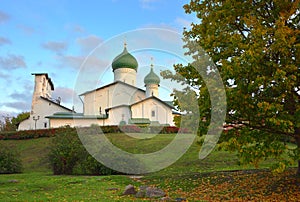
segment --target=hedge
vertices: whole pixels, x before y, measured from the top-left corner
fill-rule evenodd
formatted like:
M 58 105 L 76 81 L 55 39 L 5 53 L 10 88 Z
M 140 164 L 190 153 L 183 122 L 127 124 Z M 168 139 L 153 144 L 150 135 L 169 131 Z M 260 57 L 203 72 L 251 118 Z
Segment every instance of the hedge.
M 104 126 L 92 125 L 91 128 L 95 127 L 96 131 L 98 131 L 99 127 L 103 133 L 153 133 L 168 134 L 181 132 L 179 133 L 188 133 L 188 129 L 183 129 L 173 126 L 156 126 L 144 127 L 140 127 L 136 125 L 108 126 Z M 32 130 L 14 131 L 4 132 L 0 132 L 0 140 L 20 140 L 37 138 L 46 137 L 53 137 L 57 134 L 63 133 L 67 130 L 72 130 L 76 131 L 76 128 L 64 127 L 59 128 L 44 129 Z M 87 127 L 85 128 L 89 128 L 91 127 Z
M 0 140 L 17 140 L 30 139 L 44 137 L 52 137 L 59 133 L 60 133 L 67 129 L 65 128 L 53 128 L 49 129 L 44 129 L 32 130 L 16 131 L 10 132 L 12 131 L 6 132 L 1 132 L 0 135 Z

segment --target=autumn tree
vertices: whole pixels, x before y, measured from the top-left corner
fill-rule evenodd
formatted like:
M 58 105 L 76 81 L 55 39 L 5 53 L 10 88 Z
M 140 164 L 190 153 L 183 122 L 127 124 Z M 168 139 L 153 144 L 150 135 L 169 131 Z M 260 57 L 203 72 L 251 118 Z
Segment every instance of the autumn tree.
M 269 157 L 280 159 L 273 169 L 282 170 L 293 162 L 298 162 L 298 170 L 296 174 L 300 175 L 300 108 L 299 104 L 300 92 L 300 66 L 299 62 L 300 56 L 299 52 L 300 46 L 300 31 L 299 0 L 191 0 L 189 4 L 183 5 L 186 13 L 196 15 L 200 22 L 190 24 L 192 28 L 184 30 L 184 39 L 188 50 L 187 54 L 191 55 L 197 60 L 196 56 L 200 54 L 194 45 L 201 46 L 210 57 L 221 76 L 225 86 L 227 98 L 226 121 L 236 127 L 228 133 L 223 135 L 225 141 L 222 145 L 227 149 L 237 151 L 241 163 L 251 163 L 257 166 L 261 160 Z M 175 67 L 176 74 L 173 75 L 169 72 L 162 72 L 164 77 L 186 83 L 199 89 L 201 94 L 201 88 L 203 88 L 203 94 L 207 94 L 202 76 L 196 72 L 193 64 L 183 65 L 178 63 Z M 208 100 L 209 96 L 205 98 L 199 96 L 199 108 L 204 112 L 206 117 L 211 115 L 211 107 Z M 296 146 L 285 144 L 285 140 L 293 142 Z M 282 157 L 288 152 L 290 158 Z M 202 69 L 208 69 L 203 64 Z M 183 79 L 177 76 L 180 74 Z
M 5 115 L 2 117 L 3 119 L 4 120 L 0 120 L 0 131 L 16 131 L 20 122 L 29 118 L 30 114 L 29 112 L 23 112 L 19 114 L 15 117 L 12 117 L 8 115 Z

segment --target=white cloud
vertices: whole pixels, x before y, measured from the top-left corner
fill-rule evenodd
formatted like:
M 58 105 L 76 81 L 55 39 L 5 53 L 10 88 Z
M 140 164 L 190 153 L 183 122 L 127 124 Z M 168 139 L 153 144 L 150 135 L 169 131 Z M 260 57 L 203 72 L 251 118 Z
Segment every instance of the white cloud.
M 67 24 L 66 26 L 65 24 L 65 29 L 69 31 L 74 33 L 81 34 L 86 32 L 84 28 L 80 25 L 76 24 Z
M 80 112 L 82 108 L 82 103 L 79 98 L 75 91 L 71 88 L 63 87 L 56 87 L 52 94 L 52 98 L 57 99 L 58 99 L 59 96 L 61 100 L 61 104 L 70 108 L 70 110 L 73 106 L 76 108 L 74 108 L 76 112 Z
M 0 12 L 0 24 L 1 24 L 9 20 L 10 18 L 11 17 L 7 14 L 1 11 Z
M 77 44 L 79 44 L 81 49 L 83 53 L 88 53 L 96 48 L 99 44 L 103 42 L 103 40 L 97 36 L 95 35 L 89 35 L 89 36 L 82 38 L 78 38 L 76 41 Z
M 61 63 L 60 65 L 69 67 L 78 70 L 83 67 L 86 69 L 91 69 L 91 70 L 98 67 L 102 67 L 102 66 L 107 64 L 107 62 L 101 60 L 97 57 L 92 55 L 93 56 L 80 56 L 68 55 L 64 55 L 62 56 L 57 56 L 57 58 L 60 62 Z
M 186 27 L 184 28 L 189 28 L 190 27 L 192 22 L 186 19 L 179 17 L 178 16 L 175 20 L 175 23 L 178 25 L 183 28 Z
M 54 41 L 51 41 L 47 42 L 43 44 L 42 45 L 43 48 L 54 52 L 57 53 L 61 53 L 61 52 L 66 50 L 68 46 L 67 43 L 63 42 Z
M 15 111 L 29 111 L 31 107 L 31 104 L 29 102 L 21 101 L 11 101 L 13 102 L 8 102 L 2 103 L 2 106 L 5 106 L 9 108 L 15 109 Z
M 25 62 L 24 57 L 20 55 L 8 54 L 8 56 L 6 57 L 0 57 L 0 68 L 3 69 L 9 70 L 11 69 L 26 68 L 27 66 Z
M 24 33 L 28 35 L 31 35 L 37 31 L 32 27 L 24 25 L 17 25 L 17 28 L 23 32 Z
M 18 113 L 14 112 L 10 111 L 12 110 L 7 110 L 4 106 L 5 109 L 0 109 L 0 121 L 4 121 L 4 118 L 9 117 L 16 117 Z
M 73 97 L 76 96 L 76 95 L 73 89 L 65 87 L 56 87 L 52 94 L 52 96 L 54 99 L 58 99 L 56 98 L 60 97 L 62 102 L 68 103 L 72 101 L 73 101 Z
M 7 44 L 11 44 L 11 42 L 8 38 L 2 37 L 0 37 L 0 46 L 7 45 Z
M 0 72 L 0 77 L 1 79 L 5 79 L 9 78 L 9 75 L 2 72 Z
M 143 9 L 147 9 L 151 10 L 155 8 L 154 3 L 161 1 L 159 0 L 139 0 L 140 4 Z
M 79 25 L 74 25 L 72 30 L 77 33 L 84 33 L 85 31 L 85 29 Z
M 30 94 L 27 92 L 20 93 L 18 92 L 13 92 L 15 93 L 11 93 L 9 96 L 13 99 L 18 100 L 29 100 L 27 101 L 31 100 L 31 94 Z

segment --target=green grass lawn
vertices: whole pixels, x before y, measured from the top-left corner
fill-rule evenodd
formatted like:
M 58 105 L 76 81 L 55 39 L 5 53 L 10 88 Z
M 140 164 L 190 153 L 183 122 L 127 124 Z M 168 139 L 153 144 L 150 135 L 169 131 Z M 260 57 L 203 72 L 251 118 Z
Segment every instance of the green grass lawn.
M 205 160 L 198 160 L 198 153 L 200 149 L 200 145 L 195 141 L 186 153 L 176 162 L 172 165 L 160 171 L 148 174 L 139 179 L 132 179 L 126 175 L 102 176 L 53 176 L 47 160 L 47 156 L 51 143 L 52 138 L 38 138 L 40 139 L 22 140 L 7 140 L 3 142 L 14 148 L 20 152 L 22 158 L 24 169 L 24 174 L 0 175 L 0 201 L 133 201 L 146 201 L 144 200 L 137 200 L 131 196 L 120 196 L 126 185 L 132 184 L 137 187 L 141 185 L 150 185 L 159 187 L 165 190 L 171 198 L 182 197 L 189 199 L 189 201 L 200 201 L 235 198 L 241 200 L 251 200 L 251 189 L 253 192 L 253 196 L 263 199 L 271 199 L 267 197 L 273 196 L 280 201 L 283 191 L 273 185 L 276 180 L 282 182 L 284 188 L 289 186 L 285 184 L 291 182 L 293 178 L 291 176 L 296 170 L 293 168 L 281 175 L 274 176 L 271 172 L 264 170 L 248 170 L 254 168 L 249 166 L 246 167 L 237 165 L 237 158 L 235 154 L 223 151 L 213 151 Z M 156 151 L 164 147 L 171 142 L 175 135 L 173 134 L 166 134 L 158 135 L 152 138 L 138 139 L 133 138 L 120 134 L 108 134 L 107 136 L 113 144 L 129 152 L 136 153 L 147 153 Z M 300 182 L 294 180 L 290 189 L 284 193 L 289 196 L 290 201 L 300 196 L 299 188 Z M 268 168 L 273 160 L 269 160 L 262 163 L 262 168 Z M 264 184 L 261 188 L 256 184 L 250 184 L 255 180 Z M 246 170 L 237 172 L 227 172 L 231 170 Z M 293 193 L 289 192 L 293 189 Z
M 114 200 L 131 201 L 131 197 L 127 196 L 121 196 L 120 194 L 126 185 L 130 184 L 137 184 L 126 176 L 54 176 L 50 173 L 41 172 L 37 173 L 30 173 L 7 175 L 0 175 L 0 201 L 112 201 Z

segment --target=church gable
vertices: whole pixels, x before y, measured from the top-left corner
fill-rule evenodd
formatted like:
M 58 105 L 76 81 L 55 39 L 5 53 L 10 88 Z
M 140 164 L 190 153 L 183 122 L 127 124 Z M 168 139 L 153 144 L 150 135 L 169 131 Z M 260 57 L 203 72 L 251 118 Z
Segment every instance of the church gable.
M 62 110 L 67 112 L 71 112 L 74 111 L 62 105 L 58 101 L 54 101 L 47 98 L 41 96 L 41 98 L 40 96 L 41 100 L 43 100 L 47 103 L 48 103 L 49 106 L 53 105 L 55 109 L 56 108 L 58 110 Z
M 173 109 L 174 107 L 168 102 L 163 101 L 160 99 L 154 96 L 150 97 L 149 97 L 145 99 L 144 99 L 132 104 L 132 106 L 136 105 L 140 105 L 144 103 L 150 102 L 155 103 L 159 105 L 163 105 L 168 108 Z
M 141 89 L 129 84 L 125 83 L 121 81 L 116 81 L 114 82 L 101 87 L 97 88 L 93 90 L 87 91 L 79 95 L 80 96 L 84 96 L 88 94 L 93 93 L 96 91 L 100 91 L 106 88 L 109 88 L 116 85 L 121 85 L 126 86 L 130 88 L 132 88 L 145 93 L 145 90 Z
M 153 96 L 145 99 L 141 101 L 135 103 L 131 105 L 131 111 L 133 120 L 134 119 L 140 118 L 141 119 L 147 118 L 152 122 L 153 122 L 161 124 L 168 124 L 173 120 L 172 113 L 172 107 L 161 100 Z
M 117 81 L 92 91 L 89 91 L 83 94 L 84 98 L 84 115 L 94 115 L 101 114 L 105 113 L 104 109 L 110 108 L 121 105 L 130 105 L 145 98 L 145 91 L 143 90 L 120 81 Z

